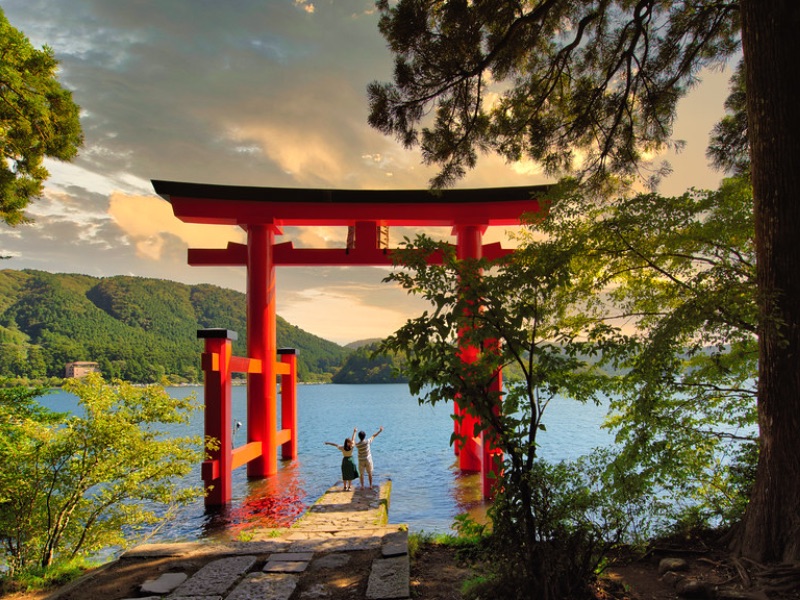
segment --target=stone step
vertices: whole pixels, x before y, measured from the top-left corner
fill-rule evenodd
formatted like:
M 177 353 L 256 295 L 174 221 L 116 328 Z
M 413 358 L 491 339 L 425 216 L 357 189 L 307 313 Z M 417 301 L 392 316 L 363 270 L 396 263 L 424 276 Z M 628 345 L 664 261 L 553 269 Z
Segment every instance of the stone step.
M 299 579 L 298 575 L 282 573 L 265 573 L 249 573 L 224 600 L 253 600 L 257 599 L 288 600 L 297 586 Z
M 397 556 L 373 560 L 366 595 L 367 600 L 380 600 L 410 598 L 410 567 L 408 554 Z
M 256 556 L 240 556 L 228 557 L 215 560 L 204 566 L 186 581 L 173 591 L 172 596 L 177 598 L 222 595 L 226 594 L 253 566 L 256 562 Z

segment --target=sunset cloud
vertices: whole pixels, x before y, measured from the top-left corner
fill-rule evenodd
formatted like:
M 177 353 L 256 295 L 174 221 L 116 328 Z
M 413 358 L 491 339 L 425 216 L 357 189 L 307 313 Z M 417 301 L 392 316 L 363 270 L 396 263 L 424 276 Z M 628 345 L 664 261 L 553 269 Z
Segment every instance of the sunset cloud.
M 246 236 L 241 228 L 230 226 L 186 224 L 176 218 L 169 203 L 162 199 L 151 196 L 133 196 L 118 192 L 111 195 L 109 202 L 109 215 L 125 234 L 131 239 L 140 258 L 156 261 L 161 259 L 167 235 L 175 236 L 189 247 L 204 248 L 224 248 L 229 241 L 246 242 Z

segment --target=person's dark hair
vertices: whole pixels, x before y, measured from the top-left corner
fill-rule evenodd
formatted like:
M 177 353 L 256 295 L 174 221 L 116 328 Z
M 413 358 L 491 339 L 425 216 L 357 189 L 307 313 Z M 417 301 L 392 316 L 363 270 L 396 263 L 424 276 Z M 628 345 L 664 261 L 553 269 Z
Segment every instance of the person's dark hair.
M 362 441 L 365 439 L 366 435 L 365 431 L 360 431 L 358 434 L 359 440 Z
M 350 450 L 352 449 L 352 441 L 350 438 L 346 438 L 344 442 L 344 449 L 349 451 Z

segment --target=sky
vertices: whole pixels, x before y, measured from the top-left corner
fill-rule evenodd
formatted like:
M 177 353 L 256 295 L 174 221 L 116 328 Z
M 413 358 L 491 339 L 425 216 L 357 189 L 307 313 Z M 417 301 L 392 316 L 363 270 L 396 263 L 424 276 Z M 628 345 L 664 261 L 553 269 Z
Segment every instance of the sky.
M 0 0 L 8 21 L 24 33 L 35 47 L 50 46 L 60 64 L 59 79 L 80 106 L 85 142 L 75 162 L 46 162 L 50 174 L 43 196 L 28 207 L 34 223 L 13 228 L 0 224 L 1 267 L 98 276 L 128 275 L 216 285 L 245 292 L 245 268 L 188 267 L 187 248 L 212 248 L 246 240 L 240 228 L 184 224 L 174 217 L 170 205 L 154 193 L 151 179 L 234 185 L 354 189 L 425 188 L 435 171 L 422 165 L 419 151 L 407 149 L 368 126 L 366 88 L 371 81 L 391 81 L 393 60 L 377 28 L 378 14 L 369 0 Z M 381 283 L 388 271 L 375 267 L 333 268 L 281 267 L 277 276 L 277 314 L 305 330 L 340 344 L 388 335 L 425 307 L 391 284 Z M 673 136 L 687 143 L 680 155 L 665 155 L 675 169 L 658 190 L 664 194 L 680 194 L 690 187 L 716 188 L 722 176 L 709 168 L 705 153 L 710 130 L 722 115 L 732 69 L 701 73 L 701 82 L 680 102 Z M 472 188 L 548 184 L 536 165 L 526 162 L 510 164 L 487 154 L 457 187 Z M 296 247 L 344 247 L 346 228 L 287 228 L 275 242 L 293 241 Z M 505 241 L 506 230 L 491 228 L 484 241 Z M 390 244 L 395 245 L 410 231 L 391 231 Z

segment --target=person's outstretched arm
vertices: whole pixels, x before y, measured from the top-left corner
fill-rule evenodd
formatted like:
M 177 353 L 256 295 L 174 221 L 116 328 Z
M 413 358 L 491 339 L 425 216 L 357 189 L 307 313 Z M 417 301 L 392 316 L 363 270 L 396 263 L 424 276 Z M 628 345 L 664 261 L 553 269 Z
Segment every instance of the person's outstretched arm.
M 379 435 L 384 429 L 383 425 L 382 427 L 381 425 L 379 429 L 375 434 L 372 435 L 371 439 L 373 439 Z

